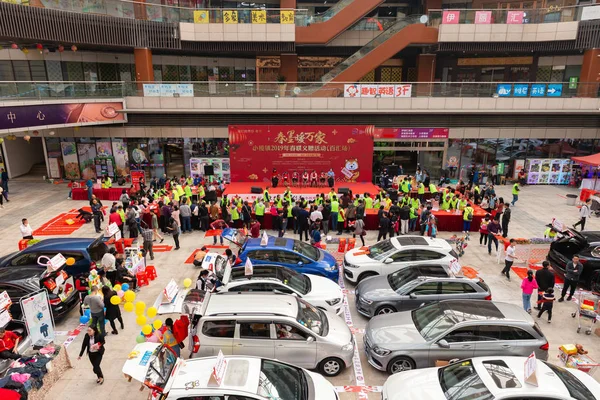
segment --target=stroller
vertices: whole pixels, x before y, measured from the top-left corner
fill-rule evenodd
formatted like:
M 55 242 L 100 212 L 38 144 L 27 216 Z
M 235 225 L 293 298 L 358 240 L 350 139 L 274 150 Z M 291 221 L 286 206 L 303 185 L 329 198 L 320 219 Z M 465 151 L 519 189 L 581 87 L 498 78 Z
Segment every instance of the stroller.
M 87 223 L 91 222 L 93 218 L 93 214 L 91 212 L 87 211 L 82 208 L 81 208 L 79 209 L 78 210 L 79 214 L 76 217 L 76 219 L 83 220 Z

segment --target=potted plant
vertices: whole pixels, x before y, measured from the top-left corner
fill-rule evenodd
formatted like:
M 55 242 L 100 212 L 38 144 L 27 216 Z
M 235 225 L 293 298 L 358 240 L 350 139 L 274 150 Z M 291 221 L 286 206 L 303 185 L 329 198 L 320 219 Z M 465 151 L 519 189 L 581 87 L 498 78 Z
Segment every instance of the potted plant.
M 286 92 L 287 85 L 285 76 L 281 75 L 280 74 L 277 78 L 277 81 L 279 85 L 279 97 L 284 97 Z

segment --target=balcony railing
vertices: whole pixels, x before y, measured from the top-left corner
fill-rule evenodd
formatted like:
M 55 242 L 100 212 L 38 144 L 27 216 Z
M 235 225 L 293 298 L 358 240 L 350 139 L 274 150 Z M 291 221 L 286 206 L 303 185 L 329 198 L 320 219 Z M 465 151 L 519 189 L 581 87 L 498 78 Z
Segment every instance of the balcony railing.
M 314 97 L 358 97 L 389 98 L 414 97 L 511 98 L 543 98 L 598 97 L 600 83 L 562 82 L 447 82 L 425 83 L 368 83 L 364 84 L 346 83 L 331 83 L 324 86 L 322 82 L 289 82 L 285 83 L 273 82 L 175 82 L 149 83 L 145 87 L 143 82 L 85 82 L 81 81 L 67 82 L 5 82 L 0 82 L 0 101 L 23 100 L 73 99 L 98 98 L 119 98 L 127 96 L 151 97 L 156 96 L 183 97 L 287 97 L 291 98 Z M 404 88 L 400 96 L 399 88 Z M 318 88 L 317 94 L 312 94 Z
M 569 6 L 565 7 L 556 7 L 533 9 L 455 9 L 449 8 L 445 10 L 429 10 L 429 25 L 435 27 L 441 24 L 455 23 L 462 24 L 534 24 L 564 22 L 579 21 L 584 8 L 590 6 Z M 444 11 L 446 15 L 444 21 Z

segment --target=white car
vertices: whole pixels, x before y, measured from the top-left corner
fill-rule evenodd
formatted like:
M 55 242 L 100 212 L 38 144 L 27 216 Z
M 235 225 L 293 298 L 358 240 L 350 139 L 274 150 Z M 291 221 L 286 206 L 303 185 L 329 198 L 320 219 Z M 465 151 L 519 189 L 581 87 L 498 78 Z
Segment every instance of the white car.
M 535 399 L 539 400 L 548 399 L 591 400 L 600 398 L 600 384 L 589 375 L 576 369 L 567 369 L 539 360 L 535 360 L 535 377 L 538 386 L 525 382 L 525 357 L 499 357 L 480 357 L 459 361 L 446 366 L 401 372 L 388 378 L 383 387 L 383 400 L 417 399 L 422 400 L 466 400 Z
M 339 315 L 343 313 L 343 293 L 340 287 L 328 278 L 315 275 L 302 274 L 280 265 L 253 265 L 253 275 L 245 276 L 245 267 L 226 268 L 222 284 L 217 290 L 221 292 L 277 292 L 296 295 L 317 308 Z
M 447 240 L 411 235 L 396 237 L 376 243 L 365 250 L 358 248 L 348 251 L 345 255 L 343 263 L 345 277 L 352 283 L 356 283 L 368 277 L 378 275 L 387 275 L 409 265 L 432 263 L 449 266 L 459 258 Z
M 172 350 L 160 344 L 146 342 L 136 346 L 125 363 L 122 371 L 127 377 L 131 377 L 163 395 L 170 400 L 191 399 L 269 400 L 275 399 L 320 400 L 337 400 L 336 390 L 324 377 L 301 368 L 275 360 L 246 356 L 233 356 L 213 357 L 185 360 L 178 358 Z M 213 367 L 217 367 L 217 372 L 213 376 Z

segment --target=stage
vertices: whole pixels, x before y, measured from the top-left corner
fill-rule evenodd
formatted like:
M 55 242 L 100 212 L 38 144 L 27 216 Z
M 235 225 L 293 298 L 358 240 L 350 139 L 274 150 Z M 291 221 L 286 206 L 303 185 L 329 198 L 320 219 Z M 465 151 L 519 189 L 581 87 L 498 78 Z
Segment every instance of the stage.
M 258 198 L 262 198 L 266 185 L 265 183 L 249 182 L 234 182 L 227 185 L 223 194 L 232 197 L 236 195 L 240 196 L 243 200 L 247 200 L 251 202 Z M 369 193 L 374 197 L 379 191 L 379 187 L 371 183 L 353 183 L 337 182 L 334 188 L 337 194 L 340 188 L 348 188 L 354 195 L 359 194 Z M 330 192 L 329 186 L 307 187 L 289 186 L 293 196 L 301 196 L 308 200 L 314 199 L 317 195 L 322 193 L 326 195 Z M 283 195 L 287 186 L 278 185 L 278 188 L 269 188 L 269 193 L 272 198 L 278 195 Z M 261 193 L 251 193 L 251 186 L 260 187 Z

